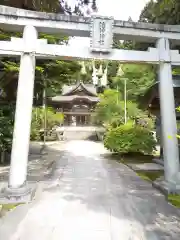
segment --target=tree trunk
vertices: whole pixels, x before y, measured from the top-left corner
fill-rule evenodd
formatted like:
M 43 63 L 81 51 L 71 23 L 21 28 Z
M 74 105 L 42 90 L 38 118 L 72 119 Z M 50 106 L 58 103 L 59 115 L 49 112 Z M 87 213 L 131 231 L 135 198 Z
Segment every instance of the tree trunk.
M 1 164 L 4 164 L 5 162 L 5 152 L 3 152 L 5 151 L 1 152 L 1 161 L 0 159 Z
M 6 80 L 8 83 L 4 86 L 4 90 L 6 95 L 6 100 L 9 102 L 15 101 L 16 99 L 17 88 L 18 80 L 17 75 L 11 75 L 7 76 Z

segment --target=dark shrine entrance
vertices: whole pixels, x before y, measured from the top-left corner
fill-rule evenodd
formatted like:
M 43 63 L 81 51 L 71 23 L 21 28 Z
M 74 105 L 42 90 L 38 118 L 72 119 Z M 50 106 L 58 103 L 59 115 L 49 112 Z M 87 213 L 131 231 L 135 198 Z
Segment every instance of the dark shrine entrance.
M 86 125 L 87 121 L 86 120 L 86 116 L 76 116 L 76 124 L 77 126 Z

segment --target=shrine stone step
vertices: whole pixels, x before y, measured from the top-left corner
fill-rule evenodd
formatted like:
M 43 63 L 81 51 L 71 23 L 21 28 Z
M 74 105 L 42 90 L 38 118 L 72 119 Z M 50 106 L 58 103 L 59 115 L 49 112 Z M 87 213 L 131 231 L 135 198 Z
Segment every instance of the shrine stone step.
M 94 140 L 98 140 L 98 138 L 96 132 L 94 131 L 90 132 L 92 131 L 75 131 L 65 130 L 63 136 L 64 140 L 92 140 L 90 139 Z

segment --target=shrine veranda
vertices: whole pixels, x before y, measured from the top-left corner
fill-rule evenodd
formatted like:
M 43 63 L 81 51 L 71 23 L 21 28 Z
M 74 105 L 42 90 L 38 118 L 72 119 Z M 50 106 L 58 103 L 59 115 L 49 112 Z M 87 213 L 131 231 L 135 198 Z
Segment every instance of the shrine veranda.
M 110 17 L 94 16 L 90 17 L 92 18 L 62 15 L 51 13 L 37 12 L 13 8 L 4 6 L 0 6 L 0 28 L 7 31 L 23 32 L 23 38 L 16 38 L 12 37 L 10 41 L 0 41 L 0 56 L 20 57 L 20 67 L 18 85 L 13 141 L 11 157 L 11 163 L 8 187 L 3 191 L 9 196 L 16 197 L 26 195 L 29 191 L 26 186 L 26 182 L 29 142 L 34 84 L 36 58 L 45 59 L 82 60 L 96 59 L 109 60 L 115 60 L 124 63 L 137 63 L 154 64 L 159 65 L 159 88 L 161 111 L 162 132 L 163 136 L 164 160 L 165 179 L 166 185 L 169 190 L 180 190 L 179 156 L 178 143 L 176 136 L 177 130 L 171 66 L 180 66 L 180 57 L 179 50 L 170 50 L 170 42 L 176 45 L 180 45 L 180 26 L 163 25 L 143 23 L 127 22 L 114 19 Z M 38 39 L 38 33 L 61 34 L 71 36 L 90 37 L 91 41 L 90 46 L 82 46 L 80 45 L 75 48 L 67 45 L 62 45 L 48 44 L 46 39 Z M 154 42 L 157 47 L 148 49 L 148 51 L 141 51 L 112 49 L 113 40 L 113 36 L 121 40 L 130 40 L 141 41 L 149 43 Z M 172 136 L 171 140 L 168 136 Z

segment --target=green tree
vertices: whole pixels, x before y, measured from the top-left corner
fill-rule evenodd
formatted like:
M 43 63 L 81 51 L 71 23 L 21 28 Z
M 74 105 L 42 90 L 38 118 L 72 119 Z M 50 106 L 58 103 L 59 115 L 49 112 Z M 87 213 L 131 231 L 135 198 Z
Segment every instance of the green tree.
M 38 97 L 42 104 L 42 93 L 44 86 L 45 81 L 46 83 L 47 93 L 51 96 L 57 93 L 57 92 L 61 92 L 62 85 L 66 83 L 71 83 L 71 80 L 73 80 L 76 73 L 80 71 L 81 65 L 76 61 L 46 60 L 42 60 L 38 59 L 36 62 L 36 70 L 35 85 L 34 98 Z M 5 93 L 6 100 L 11 101 L 15 101 L 18 76 L 19 68 L 19 59 L 11 58 L 2 58 L 0 61 L 0 69 L 1 73 L 0 79 L 1 77 L 0 86 Z M 41 34 L 39 38 L 44 38 L 48 40 L 48 43 L 55 44 L 53 43 L 60 44 L 66 44 L 69 38 L 61 36 L 59 37 L 45 34 Z M 0 40 L 9 40 L 13 33 L 7 33 L 0 31 Z M 15 33 L 15 36 L 22 36 L 18 33 Z
M 146 5 L 142 11 L 140 17 L 140 21 L 152 23 L 167 24 L 179 24 L 180 22 L 180 2 L 177 0 L 158 0 L 156 1 L 150 0 Z
M 118 92 L 114 91 L 116 90 L 106 89 L 103 94 L 100 94 L 100 100 L 96 107 L 94 116 L 94 121 L 98 124 L 102 124 L 106 125 L 110 124 L 119 116 L 120 119 L 120 111 L 121 113 L 120 105 L 116 102 L 118 102 L 118 98 L 120 97 Z
M 35 0 L 37 1 L 29 0 L 1 0 L 1 5 L 4 5 L 19 8 L 30 10 L 40 11 L 49 12 L 53 12 L 62 13 L 66 12 L 66 13 L 70 14 L 74 13 L 83 15 L 81 10 L 83 6 L 91 5 L 92 10 L 96 10 L 96 0 L 91 1 L 89 0 L 75 0 L 75 8 L 73 9 L 72 10 L 72 6 L 69 6 L 66 0 Z
M 180 1 L 176 0 L 158 0 L 156 1 L 150 0 L 141 12 L 140 16 L 139 21 L 143 22 L 152 23 L 162 24 L 179 25 L 180 23 Z M 136 47 L 142 49 L 143 51 L 144 47 L 146 50 L 148 45 L 149 47 L 149 44 L 145 43 L 141 44 L 137 43 L 139 44 L 136 44 Z M 178 67 L 175 67 L 173 70 L 173 74 L 179 74 L 180 71 Z M 171 47 L 174 49 L 180 49 L 180 47 L 175 45 Z
M 44 109 L 41 107 L 36 107 L 38 108 L 33 108 L 32 114 L 31 131 L 31 140 L 41 140 L 41 132 L 44 136 Z M 46 130 L 48 134 L 56 124 L 58 127 L 64 120 L 64 115 L 61 113 L 56 113 L 53 109 L 48 107 L 45 111 L 46 111 L 47 122 L 46 123 Z M 42 133 L 41 131 L 42 129 Z
M 41 60 L 37 60 L 36 66 L 34 98 L 38 98 L 40 100 L 40 104 L 42 104 L 42 94 L 44 86 L 46 85 L 47 91 L 47 95 L 51 96 L 57 93 L 57 92 L 61 92 L 61 88 L 64 83 L 69 83 L 74 80 L 75 74 L 80 71 L 81 67 L 79 63 L 75 61 L 65 61 L 53 60 L 49 61 Z M 30 10 L 49 12 L 62 13 L 74 14 L 83 15 L 83 11 L 80 11 L 84 5 L 91 4 L 91 7 L 95 10 L 96 6 L 96 2 L 93 0 L 93 2 L 85 0 L 76 1 L 76 7 L 72 10 L 66 3 L 66 1 L 50 0 L 37 1 L 27 0 L 2 0 L 1 4 L 8 6 Z M 5 100 L 8 104 L 16 100 L 16 92 L 19 68 L 19 59 L 12 58 L 8 57 L 0 59 L 0 78 L 1 100 Z M 12 133 L 13 125 L 13 121 L 10 115 L 5 115 L 2 111 L 0 131 L 3 132 L 7 129 L 8 133 L 1 134 L 0 139 L 0 151 L 4 149 L 5 150 L 7 145 L 4 141 L 5 135 L 9 134 L 10 141 L 12 138 Z M 64 36 L 55 36 L 43 34 L 40 34 L 40 38 L 48 39 L 48 43 L 55 44 L 67 44 L 68 38 Z M 18 37 L 22 37 L 22 33 L 17 33 L 5 32 L 1 30 L 0 33 L 0 40 L 9 40 L 11 36 Z M 5 126 L 10 123 L 9 127 Z M 4 106 L 5 108 L 8 106 Z M 14 110 L 14 104 L 13 107 Z M 11 146 L 11 140 L 10 143 Z
M 127 96 L 129 100 L 136 100 L 140 96 L 138 95 L 143 95 L 146 91 L 155 81 L 155 67 L 152 65 L 132 64 L 123 64 L 122 66 L 123 76 L 117 76 L 113 78 L 113 87 L 115 88 L 119 87 L 118 88 L 122 95 L 124 95 L 124 89 L 125 79 L 126 81 L 126 90 Z
M 93 118 L 94 122 L 108 127 L 110 125 L 114 127 L 118 126 L 119 125 L 124 124 L 125 119 L 125 106 L 121 93 L 115 90 L 111 89 L 106 89 L 103 94 L 100 94 L 100 100 L 95 109 L 95 112 Z M 139 109 L 137 103 L 131 101 L 127 101 L 127 115 L 128 121 L 132 121 L 137 117 L 143 117 L 148 115 L 143 112 L 143 111 Z
M 60 60 L 46 61 L 38 60 L 36 68 L 35 85 L 34 98 L 38 98 L 42 104 L 42 94 L 44 86 L 45 85 L 47 89 L 47 96 L 53 96 L 56 94 L 61 92 L 62 86 L 64 84 L 72 83 L 71 82 L 74 78 L 75 73 L 80 71 L 81 67 L 78 62 L 68 61 L 58 61 Z M 4 95 L 5 99 L 9 101 L 15 101 L 16 96 L 16 92 L 18 77 L 19 67 L 19 63 L 3 59 L 2 58 L 1 64 L 1 68 L 2 74 L 0 85 L 5 94 Z
M 34 98 L 38 102 L 42 102 L 42 93 L 45 84 L 46 86 L 48 95 L 51 96 L 61 92 L 61 88 L 63 84 L 68 83 L 72 83 L 76 78 L 78 73 L 81 68 L 80 63 L 73 61 L 63 61 L 51 60 L 53 61 L 37 60 L 35 87 Z M 75 0 L 75 8 L 71 9 L 72 7 L 67 5 L 67 1 L 51 0 L 36 1 L 28 0 L 3 0 L 1 4 L 13 7 L 32 10 L 50 12 L 66 13 L 73 14 L 71 13 L 83 15 L 83 6 L 87 5 L 91 6 L 92 10 L 96 10 L 96 1 L 82 0 Z M 0 86 L 4 93 L 4 96 L 6 96 L 6 100 L 11 101 L 15 100 L 16 96 L 17 81 L 19 68 L 19 60 L 12 58 L 3 58 L 0 62 L 0 70 L 2 73 L 0 77 L 2 81 L 1 82 Z M 68 38 L 64 36 L 55 36 L 44 34 L 40 34 L 40 38 L 47 39 L 49 44 L 67 44 Z M 3 32 L 1 29 L 0 34 L 0 40 L 10 40 L 10 36 L 22 37 L 22 33 L 15 33 Z M 79 10 L 82 9 L 82 11 Z

